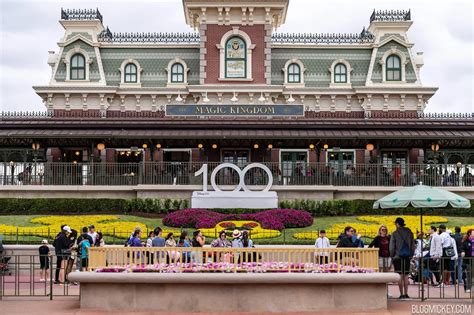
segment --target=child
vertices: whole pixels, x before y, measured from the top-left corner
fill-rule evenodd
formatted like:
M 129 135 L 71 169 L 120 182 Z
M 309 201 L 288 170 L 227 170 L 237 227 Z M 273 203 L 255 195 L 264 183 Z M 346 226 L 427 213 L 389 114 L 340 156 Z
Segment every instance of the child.
M 86 271 L 88 267 L 88 248 L 92 247 L 91 246 L 90 239 L 88 238 L 83 238 L 80 243 L 78 245 L 81 250 L 81 252 L 77 254 L 79 254 L 81 259 L 81 263 L 82 271 Z
M 316 239 L 315 246 L 315 247 L 319 249 L 322 248 L 330 248 L 330 244 L 329 240 L 326 236 L 326 231 L 324 230 L 320 230 L 319 235 L 320 236 Z M 319 265 L 320 264 L 328 264 L 329 260 L 329 254 L 330 253 L 326 252 L 317 251 L 315 254 L 316 258 L 317 257 Z
M 46 239 L 42 240 L 42 244 L 39 248 L 40 262 L 40 281 L 42 282 L 47 281 L 48 277 L 49 261 L 49 255 L 50 251 L 49 249 L 48 242 Z

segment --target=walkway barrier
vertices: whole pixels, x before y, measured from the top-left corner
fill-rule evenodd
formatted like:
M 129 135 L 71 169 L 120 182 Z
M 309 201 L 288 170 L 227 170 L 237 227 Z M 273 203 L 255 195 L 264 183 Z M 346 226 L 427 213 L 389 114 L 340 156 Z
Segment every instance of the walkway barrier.
M 135 268 L 153 269 L 165 272 L 194 272 L 198 271 L 209 272 L 225 270 L 227 272 L 250 272 L 254 271 L 281 272 L 353 272 L 357 271 L 378 272 L 378 248 L 327 248 L 323 249 L 309 248 L 230 248 L 192 247 L 128 247 L 111 246 L 107 247 L 93 247 L 89 249 L 89 270 L 120 267 Z
M 68 282 L 68 275 L 76 269 L 77 260 L 70 255 L 57 255 L 49 256 L 46 262 L 46 273 L 41 268 L 40 259 L 40 255 L 4 255 L 0 257 L 0 300 L 5 297 L 44 297 L 52 300 L 53 297 L 74 296 L 79 296 L 79 287 L 77 283 Z M 62 283 L 55 283 L 57 272 L 58 280 Z

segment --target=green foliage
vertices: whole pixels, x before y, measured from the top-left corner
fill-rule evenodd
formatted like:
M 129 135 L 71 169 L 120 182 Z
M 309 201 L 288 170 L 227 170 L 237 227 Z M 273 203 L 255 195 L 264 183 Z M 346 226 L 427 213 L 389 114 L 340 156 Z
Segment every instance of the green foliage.
M 279 202 L 279 208 L 291 208 L 301 210 L 305 210 L 311 213 L 313 217 L 332 216 L 368 215 L 378 215 L 391 214 L 389 215 L 403 214 L 407 215 L 411 214 L 416 215 L 420 214 L 420 209 L 411 207 L 395 209 L 373 209 L 374 200 L 328 200 L 324 201 L 308 200 L 284 200 Z M 454 209 L 450 208 L 446 209 L 442 208 L 427 208 L 423 209 L 423 214 L 430 215 L 469 216 L 473 215 L 474 207 L 473 209 L 474 202 L 471 202 L 471 208 L 467 209 Z
M 174 200 L 168 199 L 164 200 L 147 198 L 148 199 L 83 199 L 61 198 L 52 198 L 44 199 L 38 198 L 34 199 L 0 198 L 0 215 L 11 214 L 20 214 L 24 215 L 33 214 L 74 214 L 93 213 L 97 214 L 106 213 L 139 213 L 162 214 L 166 214 L 171 210 L 177 210 L 187 208 L 188 204 L 188 200 Z

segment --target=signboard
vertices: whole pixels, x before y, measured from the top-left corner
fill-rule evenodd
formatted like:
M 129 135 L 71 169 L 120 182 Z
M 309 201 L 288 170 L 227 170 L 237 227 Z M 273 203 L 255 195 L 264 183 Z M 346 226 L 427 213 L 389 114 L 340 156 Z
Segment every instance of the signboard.
M 304 105 L 166 105 L 166 115 L 169 116 L 304 116 Z
M 273 181 L 273 177 L 272 173 L 268 167 L 260 163 L 252 163 L 241 169 L 237 165 L 230 163 L 222 163 L 213 170 L 210 176 L 210 180 L 213 191 L 208 191 L 208 165 L 204 163 L 201 169 L 195 172 L 195 176 L 202 176 L 203 184 L 203 191 L 194 191 L 192 196 L 191 203 L 191 208 L 234 208 L 268 209 L 277 208 L 278 202 L 278 197 L 276 192 L 270 191 Z M 238 174 L 239 178 L 239 184 L 231 191 L 222 191 L 216 182 L 216 176 L 219 171 L 228 167 Z M 262 190 L 252 191 L 245 183 L 245 176 L 247 172 L 254 168 L 259 169 L 267 174 L 268 178 L 268 183 Z

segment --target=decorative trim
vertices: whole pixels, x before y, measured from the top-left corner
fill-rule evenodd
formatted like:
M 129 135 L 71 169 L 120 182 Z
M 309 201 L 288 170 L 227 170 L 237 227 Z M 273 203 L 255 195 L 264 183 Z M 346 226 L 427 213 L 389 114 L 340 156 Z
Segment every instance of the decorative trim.
M 141 87 L 141 73 L 143 70 L 140 65 L 138 61 L 134 59 L 127 59 L 122 62 L 122 63 L 119 69 L 118 70 L 120 71 L 121 75 L 121 81 L 120 86 L 121 88 L 134 87 Z M 126 82 L 125 81 L 125 66 L 131 63 L 134 64 L 137 68 L 137 82 L 130 83 Z
M 382 82 L 386 84 L 399 84 L 400 82 L 405 83 L 406 83 L 405 72 L 405 67 L 408 62 L 408 60 L 403 52 L 397 49 L 396 46 L 392 46 L 391 49 L 385 52 L 379 61 L 379 62 L 382 66 Z M 386 61 L 389 56 L 394 54 L 398 56 L 400 58 L 401 64 L 401 80 L 399 81 L 387 81 L 386 78 Z
M 247 78 L 241 78 L 237 80 L 233 77 L 231 81 L 238 81 L 243 79 L 248 80 L 253 80 L 252 73 L 252 51 L 255 47 L 255 44 L 252 44 L 251 39 L 248 34 L 242 31 L 237 27 L 233 27 L 233 29 L 227 32 L 222 36 L 219 44 L 216 44 L 216 46 L 220 51 L 220 62 L 219 81 L 226 81 L 231 78 L 226 78 L 225 71 L 225 47 L 228 39 L 234 36 L 239 36 L 245 41 L 247 50 L 246 52 L 247 56 Z
M 287 61 L 282 69 L 284 73 L 284 83 L 285 87 L 304 87 L 305 85 L 305 81 L 304 74 L 306 70 L 306 69 L 302 61 L 296 58 L 294 58 Z M 288 66 L 294 63 L 297 64 L 300 68 L 300 82 L 298 83 L 289 83 L 288 80 Z
M 331 79 L 330 87 L 345 88 L 351 88 L 351 73 L 353 69 L 348 61 L 344 59 L 336 59 L 338 60 L 334 60 L 329 69 L 328 69 L 330 73 Z M 343 83 L 339 83 L 335 82 L 334 77 L 335 67 L 337 64 L 341 64 L 345 65 L 346 69 L 346 73 L 347 81 Z
M 164 69 L 166 70 L 168 75 L 166 76 L 168 77 L 167 82 L 167 86 L 176 87 L 183 87 L 187 86 L 188 82 L 188 73 L 190 70 L 187 65 L 185 61 L 179 58 L 175 58 L 175 59 L 170 60 L 166 68 Z M 176 83 L 171 81 L 171 70 L 172 66 L 177 63 L 182 64 L 183 68 L 183 82 Z
M 65 82 L 90 82 L 89 75 L 89 66 L 93 61 L 91 57 L 89 56 L 88 52 L 83 49 L 78 45 L 75 45 L 73 49 L 70 49 L 63 59 L 63 61 L 66 65 L 66 77 Z M 77 54 L 78 53 L 82 54 L 85 59 L 85 80 L 71 80 L 70 77 L 70 61 L 73 55 Z

